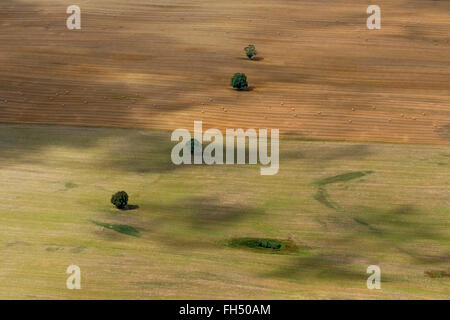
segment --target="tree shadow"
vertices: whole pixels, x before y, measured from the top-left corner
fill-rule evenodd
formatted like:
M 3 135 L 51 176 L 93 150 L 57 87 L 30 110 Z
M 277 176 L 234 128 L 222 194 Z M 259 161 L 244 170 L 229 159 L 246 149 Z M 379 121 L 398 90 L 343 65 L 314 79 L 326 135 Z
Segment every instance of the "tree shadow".
M 264 57 L 258 56 L 256 57 L 254 57 L 251 59 L 244 57 L 240 57 L 238 58 L 239 60 L 252 61 L 256 62 L 261 61 L 265 60 L 264 59 Z
M 118 210 L 122 211 L 129 211 L 139 209 L 139 205 L 128 204 L 125 208 L 121 209 Z
M 237 89 L 233 88 L 232 90 L 236 92 L 250 92 L 254 90 L 255 88 L 255 86 L 249 86 L 245 88 Z

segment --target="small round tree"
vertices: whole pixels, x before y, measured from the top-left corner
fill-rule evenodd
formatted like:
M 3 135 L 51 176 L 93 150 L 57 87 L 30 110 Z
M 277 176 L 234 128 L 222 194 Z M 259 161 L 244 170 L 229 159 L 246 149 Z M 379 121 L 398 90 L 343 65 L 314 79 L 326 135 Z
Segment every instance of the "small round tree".
M 251 59 L 255 56 L 257 55 L 257 53 L 256 49 L 254 45 L 251 44 L 249 45 L 248 46 L 244 48 L 244 50 L 248 58 Z
M 235 73 L 231 80 L 231 86 L 236 89 L 239 90 L 241 90 L 248 87 L 248 84 L 246 75 L 243 73 Z
M 120 191 L 112 195 L 111 199 L 111 203 L 119 209 L 125 209 L 128 203 L 128 194 L 124 191 Z

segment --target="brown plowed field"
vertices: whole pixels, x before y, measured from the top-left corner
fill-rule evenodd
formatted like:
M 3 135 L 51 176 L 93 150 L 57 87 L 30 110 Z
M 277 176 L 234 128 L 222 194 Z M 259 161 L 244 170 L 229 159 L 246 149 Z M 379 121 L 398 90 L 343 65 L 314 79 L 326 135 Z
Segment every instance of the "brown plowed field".
M 43 123 L 161 129 L 172 130 L 182 127 L 192 128 L 194 120 L 203 120 L 205 128 L 273 127 L 280 128 L 281 134 L 307 138 L 450 144 L 450 2 L 442 0 L 373 1 L 215 0 L 166 1 L 128 0 L 76 0 L 82 11 L 82 31 L 70 31 L 65 26 L 67 2 L 52 0 L 0 0 L 0 122 Z M 382 30 L 367 30 L 366 25 L 366 9 L 371 3 L 381 6 Z M 251 90 L 246 92 L 236 92 L 229 87 L 230 77 L 236 72 L 247 73 Z M 248 61 L 242 49 L 250 43 L 256 44 L 260 57 L 259 61 Z

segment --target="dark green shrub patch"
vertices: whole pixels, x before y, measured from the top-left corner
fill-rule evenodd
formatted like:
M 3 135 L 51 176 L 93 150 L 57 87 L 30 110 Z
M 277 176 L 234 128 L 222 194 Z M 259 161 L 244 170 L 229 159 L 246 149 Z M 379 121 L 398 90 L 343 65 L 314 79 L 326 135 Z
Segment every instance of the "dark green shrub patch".
M 247 57 L 250 59 L 252 59 L 255 55 L 256 57 L 257 53 L 256 49 L 254 45 L 251 44 L 244 48 L 244 52 L 245 51 Z
M 351 172 L 338 175 L 326 178 L 316 181 L 316 184 L 321 186 L 333 183 L 350 181 L 351 180 L 362 177 L 366 175 L 371 174 L 374 172 L 372 171 L 358 171 L 356 172 Z
M 270 252 L 274 253 L 289 252 L 296 251 L 298 248 L 295 243 L 291 240 L 268 239 L 264 238 L 236 238 L 229 241 L 229 246 L 234 247 L 247 248 L 254 249 L 266 252 Z
M 231 86 L 236 89 L 238 90 L 242 90 L 248 87 L 248 84 L 246 75 L 243 73 L 235 73 L 232 78 L 231 81 Z
M 92 223 L 105 228 L 108 229 L 113 230 L 117 232 L 131 236 L 138 237 L 140 236 L 140 231 L 135 228 L 131 226 L 127 225 L 113 224 L 105 223 L 96 221 L 92 221 Z
M 120 191 L 112 195 L 111 199 L 111 203 L 119 209 L 125 209 L 128 203 L 128 194 L 124 191 Z

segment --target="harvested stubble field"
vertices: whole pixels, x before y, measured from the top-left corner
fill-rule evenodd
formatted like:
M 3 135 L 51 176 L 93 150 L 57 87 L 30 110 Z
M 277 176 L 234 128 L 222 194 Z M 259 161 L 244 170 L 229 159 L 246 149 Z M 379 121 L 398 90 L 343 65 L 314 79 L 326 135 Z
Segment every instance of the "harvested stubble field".
M 280 128 L 281 134 L 299 137 L 343 140 L 436 143 L 449 144 L 450 138 L 450 37 L 450 1 L 413 0 L 376 2 L 382 9 L 382 30 L 367 30 L 366 25 L 366 7 L 373 2 L 352 0 L 341 1 L 241 0 L 202 0 L 180 1 L 114 0 L 78 1 L 82 16 L 82 31 L 68 31 L 65 25 L 67 3 L 55 0 L 1 0 L 0 8 L 0 121 L 20 123 L 46 123 L 97 126 L 134 127 L 171 130 L 192 125 L 192 120 L 203 120 L 207 127 L 256 128 L 264 126 Z M 246 72 L 252 91 L 236 92 L 229 88 L 230 77 L 236 72 Z M 258 61 L 247 61 L 242 48 L 250 43 L 255 44 L 260 54 Z
M 114 298 L 159 299 L 166 298 L 243 299 L 398 298 L 402 299 L 449 298 L 449 215 L 450 147 L 398 144 L 300 141 L 284 140 L 280 148 L 281 166 L 278 175 L 261 177 L 258 166 L 174 166 L 170 161 L 169 133 L 143 130 L 50 126 L 0 125 L 0 151 L 0 195 L 0 278 L 2 282 L 0 298 Z M 296 247 L 285 252 L 266 254 L 260 249 L 246 249 L 230 245 L 230 239 L 259 238 L 287 240 Z M 108 201 L 112 193 L 122 189 L 128 190 L 131 204 L 140 207 L 127 211 L 115 210 Z M 82 290 L 67 290 L 65 270 L 69 264 L 77 264 L 82 270 Z M 381 266 L 382 290 L 368 290 L 366 268 L 372 264 Z
M 366 8 L 372 1 L 215 0 L 211 1 L 81 0 L 82 31 L 68 31 L 65 25 L 67 3 L 55 0 L 0 0 L 0 192 L 3 198 L 0 204 L 0 298 L 138 298 L 213 298 L 296 299 L 333 298 L 449 298 L 450 92 L 449 1 L 377 1 L 382 10 L 382 30 L 366 30 Z M 257 166 L 174 166 L 170 160 L 170 130 L 192 127 L 194 120 L 203 120 L 204 128 L 280 128 L 280 171 L 276 176 L 261 177 Z M 263 250 L 230 245 L 248 239 L 267 239 L 293 246 L 285 253 L 265 254 Z M 82 268 L 82 290 L 67 290 L 65 269 L 72 263 Z M 382 290 L 366 289 L 366 267 L 374 264 L 382 267 Z M 117 211 L 109 202 L 112 192 L 127 190 L 133 210 Z M 229 88 L 230 77 L 237 72 L 246 72 L 251 87 L 240 93 Z M 243 48 L 253 42 L 260 53 L 257 61 L 246 60 Z M 343 143 L 325 140 L 352 140 Z

